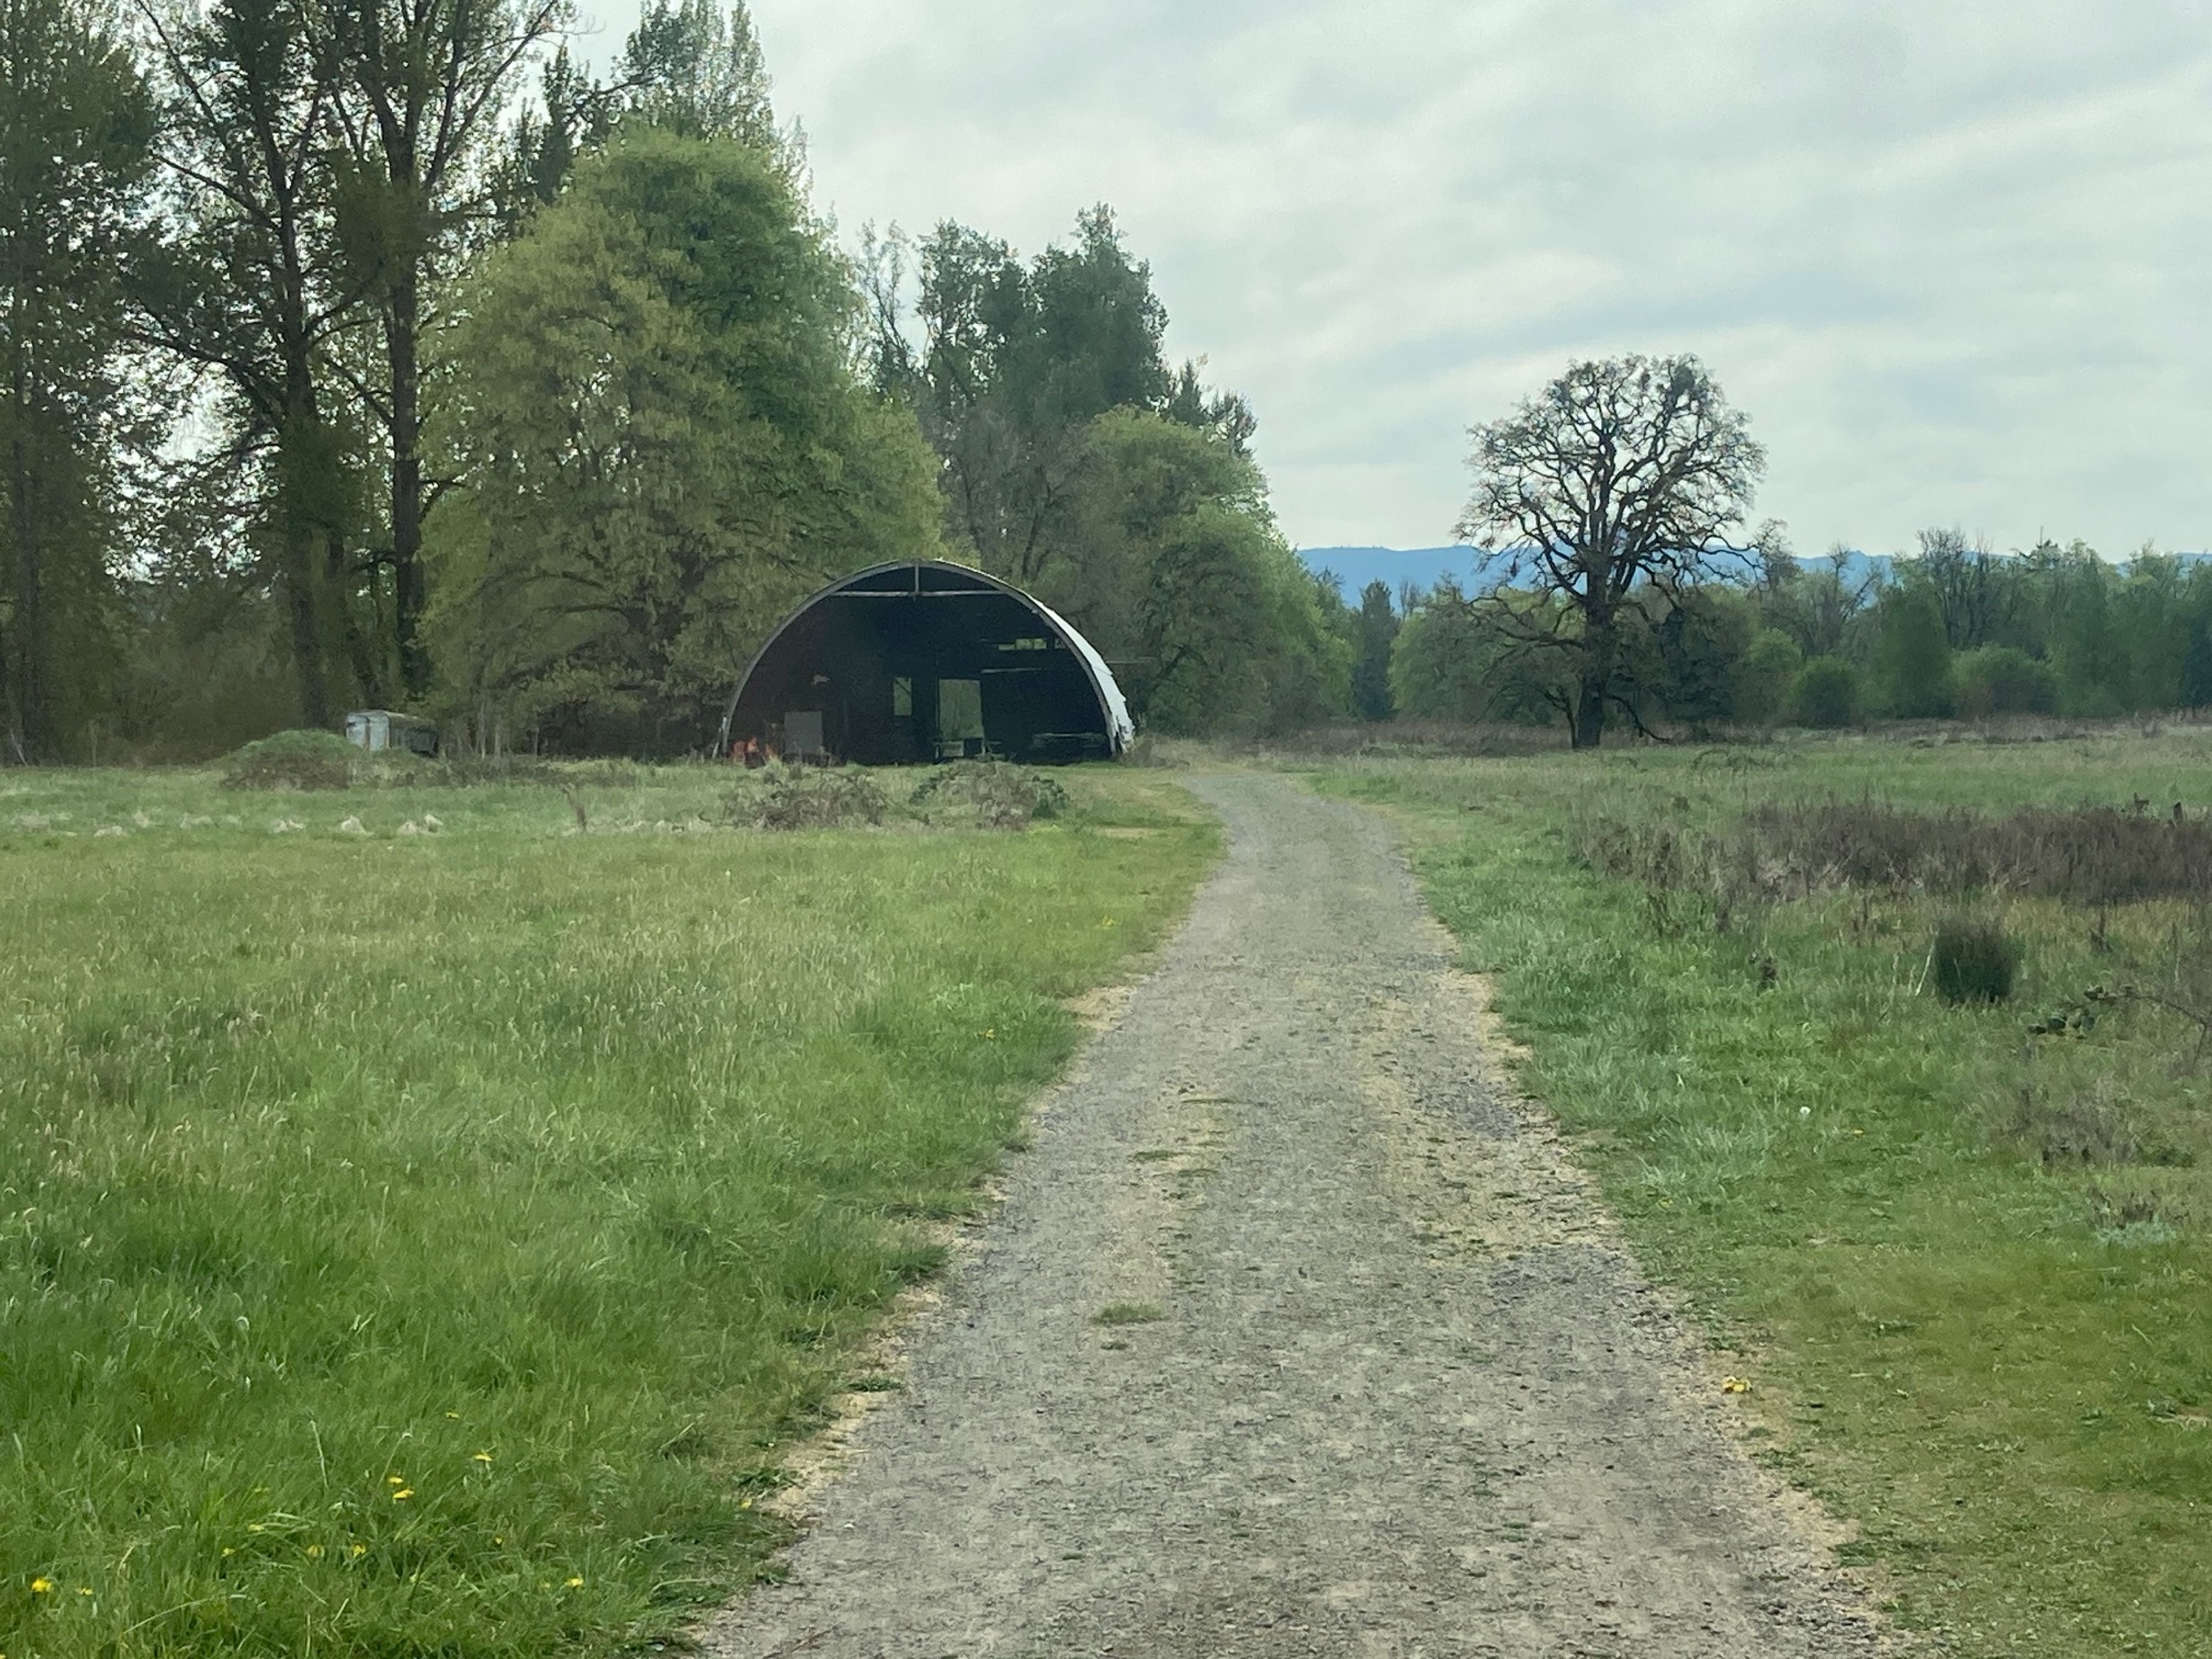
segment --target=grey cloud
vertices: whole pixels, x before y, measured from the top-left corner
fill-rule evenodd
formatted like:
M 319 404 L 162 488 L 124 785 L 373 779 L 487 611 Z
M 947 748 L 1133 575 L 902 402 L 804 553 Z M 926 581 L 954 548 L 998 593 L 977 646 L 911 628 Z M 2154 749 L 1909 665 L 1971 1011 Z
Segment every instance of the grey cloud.
M 1171 309 L 1176 351 L 1207 354 L 1212 375 L 1252 396 L 1285 526 L 1302 542 L 1436 542 L 1457 514 L 1466 425 L 1498 412 L 1579 353 L 1698 350 L 1753 416 L 1773 462 L 1759 511 L 1789 519 L 1801 544 L 1903 547 L 1920 525 L 1957 520 L 2004 544 L 2081 533 L 2116 554 L 2141 543 L 2211 544 L 2212 335 L 2212 233 L 2199 208 L 2212 181 L 2212 24 L 2199 5 L 1774 0 L 1287 1 L 1277 5 L 756 0 L 781 112 L 806 124 L 819 196 L 844 224 L 960 218 L 1035 249 L 1095 199 L 1114 202 Z M 604 44 L 628 26 L 628 10 L 605 14 Z

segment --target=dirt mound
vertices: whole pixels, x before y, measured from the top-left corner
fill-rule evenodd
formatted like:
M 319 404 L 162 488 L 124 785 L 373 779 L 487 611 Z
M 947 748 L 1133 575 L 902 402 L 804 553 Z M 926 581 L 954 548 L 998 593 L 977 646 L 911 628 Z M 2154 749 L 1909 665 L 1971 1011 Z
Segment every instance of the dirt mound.
M 866 772 L 844 768 L 826 769 L 778 766 L 767 769 L 731 794 L 727 805 L 732 822 L 763 830 L 793 830 L 873 827 L 881 824 L 890 803 L 881 786 Z
M 917 816 L 930 823 L 970 821 L 992 829 L 1021 829 L 1034 820 L 1057 817 L 1067 811 L 1070 799 L 1064 787 L 1047 774 L 1001 761 L 963 761 L 934 769 L 915 788 L 909 805 Z
M 359 751 L 339 735 L 318 730 L 287 730 L 244 745 L 222 760 L 223 787 L 246 790 L 339 790 L 350 787 L 354 763 Z

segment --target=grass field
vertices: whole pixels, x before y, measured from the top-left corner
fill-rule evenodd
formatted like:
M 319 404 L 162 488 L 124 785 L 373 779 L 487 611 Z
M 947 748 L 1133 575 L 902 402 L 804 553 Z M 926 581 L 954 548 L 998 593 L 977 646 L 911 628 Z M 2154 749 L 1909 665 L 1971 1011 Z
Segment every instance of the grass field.
M 1218 836 L 1157 773 L 1076 771 L 1072 813 L 1018 833 L 919 829 L 772 834 L 716 827 L 726 774 L 584 769 L 528 786 L 240 793 L 199 773 L 0 773 L 0 1644 L 6 1656 L 608 1653 L 668 1633 L 756 1567 L 781 1534 L 752 1500 L 778 1483 L 777 1453 L 852 1376 L 857 1337 L 902 1285 L 939 1261 L 931 1222 L 972 1210 L 1030 1096 L 1070 1054 L 1079 1028 L 1062 1000 L 1116 975 L 1180 914 Z
M 1828 887 L 1737 913 L 1695 892 L 1598 872 L 1584 852 L 1611 831 L 1694 842 L 1762 805 L 1877 800 L 1928 809 L 2131 803 L 2212 808 L 2212 733 L 2193 727 L 2148 737 L 2133 731 L 2041 744 L 1818 742 L 1721 750 L 1651 749 L 1510 759 L 1334 761 L 1317 775 L 1322 787 L 1397 809 L 1412 832 L 1419 874 L 1529 1054 L 1525 1081 L 1576 1133 L 1649 1269 L 1684 1289 L 1753 1387 L 1741 1402 L 1760 1452 L 1857 1528 L 1844 1553 L 1871 1568 L 1905 1625 L 1941 1631 L 1961 1655 L 2212 1655 L 2212 1086 L 2190 1021 L 2146 1006 L 2107 1006 L 2090 1030 L 2031 1037 L 2027 1029 L 2100 983 L 2164 983 L 2178 948 L 2206 961 L 2205 916 L 2172 900 L 2089 909 L 2047 899 L 1983 894 L 1964 902 L 2026 941 L 2021 989 L 2009 1004 L 1948 1007 L 1925 990 L 1931 933 L 1954 899 Z

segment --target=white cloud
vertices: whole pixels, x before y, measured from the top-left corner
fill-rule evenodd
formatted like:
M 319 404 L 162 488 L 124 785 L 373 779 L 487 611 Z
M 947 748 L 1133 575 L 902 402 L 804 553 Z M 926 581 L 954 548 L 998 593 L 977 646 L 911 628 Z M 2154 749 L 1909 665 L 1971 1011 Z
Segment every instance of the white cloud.
M 754 0 L 781 112 L 805 123 L 819 198 L 845 225 L 956 218 L 1033 249 L 1067 232 L 1079 207 L 1110 200 L 1172 313 L 1171 346 L 1252 398 L 1285 527 L 1304 544 L 1441 541 L 1463 496 L 1463 429 L 1534 389 L 1576 354 L 1697 350 L 1752 416 L 1772 460 L 1759 511 L 1789 520 L 1800 544 L 1902 548 L 1922 525 L 1957 522 L 2002 544 L 2081 534 L 2115 554 L 2140 544 L 2212 546 L 2212 16 L 2198 4 L 2077 0 L 1282 0 L 1266 9 L 1201 0 L 1067 0 L 1046 7 L 933 0 Z M 632 14 L 599 0 L 598 52 L 611 52 Z

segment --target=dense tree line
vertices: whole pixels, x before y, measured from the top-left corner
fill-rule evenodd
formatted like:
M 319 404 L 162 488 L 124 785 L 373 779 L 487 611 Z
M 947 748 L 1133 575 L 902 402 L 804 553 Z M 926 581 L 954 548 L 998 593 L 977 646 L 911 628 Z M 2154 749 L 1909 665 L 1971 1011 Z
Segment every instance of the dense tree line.
M 1072 241 L 1024 261 L 1006 243 L 949 222 L 915 242 L 896 233 L 869 246 L 873 374 L 879 389 L 915 408 L 938 456 L 945 540 L 1068 616 L 1109 659 L 1140 718 L 1165 731 L 1282 729 L 1343 712 L 1348 693 L 1349 645 L 1327 614 L 1330 594 L 1307 572 L 1275 525 L 1250 445 L 1256 422 L 1242 398 L 1207 389 L 1194 361 L 1171 367 L 1163 350 L 1166 319 L 1146 265 L 1128 255 L 1109 210 L 1101 206 L 1079 216 Z
M 1838 727 L 1866 720 L 2052 713 L 2088 717 L 2212 704 L 2212 565 L 2142 552 L 2120 569 L 2079 543 L 2000 556 L 1953 530 L 1923 532 L 1917 552 L 1878 567 L 1841 550 L 1808 570 L 1789 554 L 1779 526 L 1747 521 L 1765 453 L 1695 357 L 1581 361 L 1505 416 L 1472 429 L 1474 490 L 1459 530 L 1474 548 L 1477 592 L 1451 583 L 1410 599 L 1389 653 L 1389 706 L 1415 718 L 1565 722 L 1576 748 L 1596 745 L 1613 715 L 1649 734 L 1662 725 L 1693 732 L 1770 723 Z M 1365 648 L 1354 677 L 1372 672 Z
M 947 224 L 915 244 L 896 233 L 848 259 L 810 201 L 803 147 L 775 118 L 767 70 L 742 0 L 648 0 L 609 76 L 595 79 L 568 57 L 554 0 L 0 0 L 0 339 L 8 499 L 0 520 L 0 755 L 11 761 L 206 753 L 286 724 L 330 726 L 346 707 L 377 703 L 438 715 L 463 742 L 670 753 L 696 746 L 749 651 L 797 598 L 830 577 L 887 557 L 967 558 L 1035 589 L 1085 627 L 1115 661 L 1141 715 L 1164 729 L 1253 729 L 1340 711 L 1349 649 L 1271 518 L 1246 405 L 1164 358 L 1165 309 L 1103 207 L 1081 216 L 1071 240 L 1026 259 L 984 234 Z
M 1764 455 L 1694 358 L 1586 362 L 1474 436 L 1476 487 L 1460 531 L 1479 550 L 1469 587 L 1349 596 L 1308 574 L 1273 520 L 1249 405 L 1165 352 L 1166 307 L 1105 206 L 1033 255 L 964 225 L 866 236 L 850 258 L 811 202 L 803 145 L 775 119 L 766 67 L 742 0 L 651 0 L 604 80 L 567 54 L 560 0 L 0 0 L 0 762 L 195 755 L 370 703 L 435 715 L 463 744 L 668 754 L 699 747 L 749 650 L 811 587 L 878 560 L 928 554 L 970 561 L 1037 592 L 1102 647 L 1144 723 L 1164 731 L 1261 732 L 1340 715 L 1564 720 L 1581 745 L 1607 730 L 2045 710 L 2091 715 L 2212 702 L 2212 571 L 2145 553 L 2121 570 L 2077 545 L 2001 556 L 1934 531 L 1881 582 L 1852 582 L 1844 562 L 1802 568 L 1747 514 Z
M 2212 562 L 2143 551 L 2118 566 L 2078 541 L 2002 554 L 1971 544 L 1955 529 L 1923 532 L 1917 551 L 1876 569 L 1842 550 L 1805 564 L 1773 548 L 1753 558 L 1740 580 L 1711 578 L 1668 591 L 1650 584 L 1633 592 L 1622 615 L 1617 689 L 1622 705 L 1638 723 L 1695 731 L 1777 724 L 1834 728 L 1874 720 L 2045 714 L 2090 718 L 2212 706 Z M 1522 647 L 1522 617 L 1559 611 L 1558 601 L 1511 587 L 1474 597 L 1449 583 L 1414 599 L 1390 655 L 1389 678 L 1396 710 L 1413 718 L 1545 721 L 1562 718 L 1571 691 L 1554 664 L 1531 658 Z

